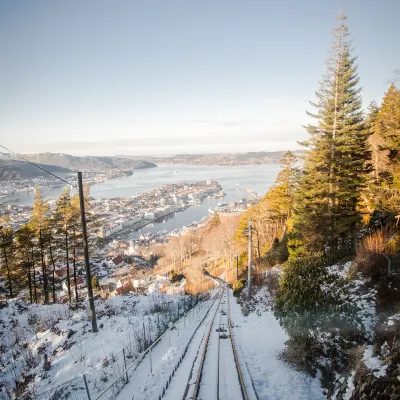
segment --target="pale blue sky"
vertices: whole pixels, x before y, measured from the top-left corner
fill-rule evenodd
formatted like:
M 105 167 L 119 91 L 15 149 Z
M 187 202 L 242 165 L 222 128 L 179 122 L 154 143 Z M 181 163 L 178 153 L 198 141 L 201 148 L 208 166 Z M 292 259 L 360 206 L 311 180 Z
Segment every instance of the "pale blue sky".
M 330 34 L 339 8 L 346 8 L 348 23 L 356 49 L 365 107 L 372 100 L 380 100 L 396 70 L 400 68 L 400 53 L 398 49 L 400 5 L 399 0 L 282 0 L 278 1 L 258 0 L 142 0 L 138 1 L 34 0 L 1 0 L 0 5 L 0 143 L 20 152 L 50 151 L 77 154 L 167 154 L 185 152 L 251 151 L 258 150 L 272 151 L 298 148 L 296 142 L 307 137 L 302 125 L 307 122 L 306 110 L 322 75 L 332 38 Z

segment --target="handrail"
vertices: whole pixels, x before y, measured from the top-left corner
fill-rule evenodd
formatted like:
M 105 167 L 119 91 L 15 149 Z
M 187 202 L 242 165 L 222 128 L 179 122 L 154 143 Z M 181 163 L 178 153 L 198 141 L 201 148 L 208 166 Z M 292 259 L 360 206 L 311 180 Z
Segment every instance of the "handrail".
M 99 400 L 110 388 L 114 386 L 115 383 L 126 375 L 129 370 L 133 367 L 138 365 L 143 359 L 153 348 L 170 330 L 170 328 L 168 328 L 165 332 L 152 343 L 146 350 L 142 352 L 136 360 L 127 368 L 123 371 L 121 375 L 114 380 L 108 387 L 101 392 L 99 396 L 95 398 L 95 400 Z M 178 322 L 183 318 L 195 307 L 203 301 L 201 301 L 196 304 L 174 323 Z

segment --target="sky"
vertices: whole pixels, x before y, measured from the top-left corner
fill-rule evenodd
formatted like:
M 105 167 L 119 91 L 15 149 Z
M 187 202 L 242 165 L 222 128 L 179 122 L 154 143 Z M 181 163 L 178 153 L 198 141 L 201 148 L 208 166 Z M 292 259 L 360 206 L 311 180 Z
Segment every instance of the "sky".
M 373 100 L 379 102 L 400 65 L 400 52 L 398 48 L 400 4 L 399 0 L 278 0 L 139 0 L 92 1 L 70 0 L 0 1 L 0 144 L 21 153 L 53 152 L 83 155 L 162 155 L 181 153 L 268 151 L 299 149 L 297 142 L 305 139 L 307 134 L 302 126 L 309 122 L 305 110 L 313 111 L 308 102 L 314 100 L 325 66 L 332 40 L 331 34 L 340 8 L 345 9 L 358 63 L 365 108 Z

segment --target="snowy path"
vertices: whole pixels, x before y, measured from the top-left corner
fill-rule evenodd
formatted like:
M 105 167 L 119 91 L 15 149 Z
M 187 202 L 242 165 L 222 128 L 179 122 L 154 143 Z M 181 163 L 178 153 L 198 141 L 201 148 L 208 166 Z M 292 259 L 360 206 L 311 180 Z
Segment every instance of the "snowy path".
M 270 311 L 263 311 L 261 317 L 254 312 L 250 313 L 247 317 L 242 314 L 241 310 L 230 290 L 231 319 L 234 325 L 234 338 L 236 347 L 245 363 L 253 381 L 259 400 L 312 400 L 325 399 L 318 378 L 313 378 L 296 370 L 279 358 L 279 353 L 285 348 L 286 334 Z

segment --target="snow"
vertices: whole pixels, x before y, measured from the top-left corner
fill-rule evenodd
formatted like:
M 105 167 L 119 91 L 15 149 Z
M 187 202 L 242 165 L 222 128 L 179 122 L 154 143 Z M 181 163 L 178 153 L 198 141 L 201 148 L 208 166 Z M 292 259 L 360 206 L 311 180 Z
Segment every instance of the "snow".
M 353 370 L 347 382 L 347 388 L 345 393 L 343 396 L 343 400 L 350 400 L 352 395 L 355 388 L 354 382 L 356 370 Z
M 367 368 L 368 368 L 373 371 L 374 376 L 378 378 L 382 377 L 386 375 L 386 371 L 388 366 L 383 364 L 381 360 L 377 357 L 373 356 L 373 347 L 374 346 L 370 345 L 365 348 L 363 357 L 363 361 Z
M 333 265 L 328 268 L 328 272 L 333 275 L 344 280 L 345 283 L 344 288 L 339 294 L 342 298 L 343 302 L 348 302 L 351 304 L 356 306 L 357 310 L 357 314 L 364 330 L 366 339 L 373 339 L 374 329 L 377 321 L 375 300 L 377 291 L 367 286 L 368 280 L 361 278 L 360 273 L 357 277 L 357 279 L 349 280 L 348 277 L 349 271 L 352 265 L 352 262 L 348 262 L 343 265 Z
M 117 398 L 119 400 L 142 400 L 156 398 L 162 393 L 163 388 L 184 354 L 186 347 L 191 341 L 192 337 L 197 340 L 194 334 L 198 326 L 205 328 L 203 320 L 214 303 L 211 300 L 197 305 L 188 316 L 187 318 L 181 318 L 158 343 L 153 349 L 151 353 L 151 362 L 152 370 L 150 370 L 150 354 L 148 354 L 133 372 L 130 377 L 130 383 L 125 386 Z M 176 390 L 182 390 L 182 384 L 177 389 L 171 392 L 175 397 Z M 183 390 L 185 389 L 187 380 L 183 382 Z M 200 328 L 199 332 L 203 331 Z
M 9 301 L 8 306 L 0 310 L 0 345 L 3 346 L 0 362 L 0 399 L 2 390 L 10 391 L 14 385 L 13 376 L 20 377 L 23 372 L 27 375 L 32 374 L 34 378 L 27 388 L 36 393 L 42 393 L 73 380 L 63 388 L 68 392 L 75 390 L 77 395 L 84 390 L 82 374 L 86 374 L 93 397 L 109 385 L 111 381 L 121 374 L 124 368 L 122 349 L 124 348 L 127 356 L 127 364 L 131 365 L 143 347 L 143 339 L 154 341 L 164 327 L 168 327 L 169 309 L 174 318 L 177 314 L 178 303 L 180 303 L 180 314 L 183 314 L 183 302 L 188 301 L 189 296 L 170 296 L 157 293 L 147 296 L 128 295 L 124 296 L 116 296 L 105 301 L 96 301 L 96 309 L 99 329 L 98 333 L 92 333 L 87 303 L 76 308 L 65 304 L 43 305 L 28 305 L 20 301 Z M 47 354 L 50 364 L 50 370 L 44 370 L 44 354 Z
M 393 315 L 388 318 L 387 325 L 392 326 L 394 325 L 396 320 L 400 320 L 400 314 L 395 314 Z
M 247 316 L 243 316 L 240 306 L 231 293 L 231 318 L 234 324 L 235 340 L 237 346 L 243 357 L 254 384 L 259 400 L 310 400 L 325 399 L 319 380 L 294 369 L 279 357 L 280 353 L 285 349 L 285 342 L 288 338 L 269 308 L 266 304 L 269 304 L 268 294 L 265 290 L 257 297 L 264 297 L 262 304 L 258 309 Z

